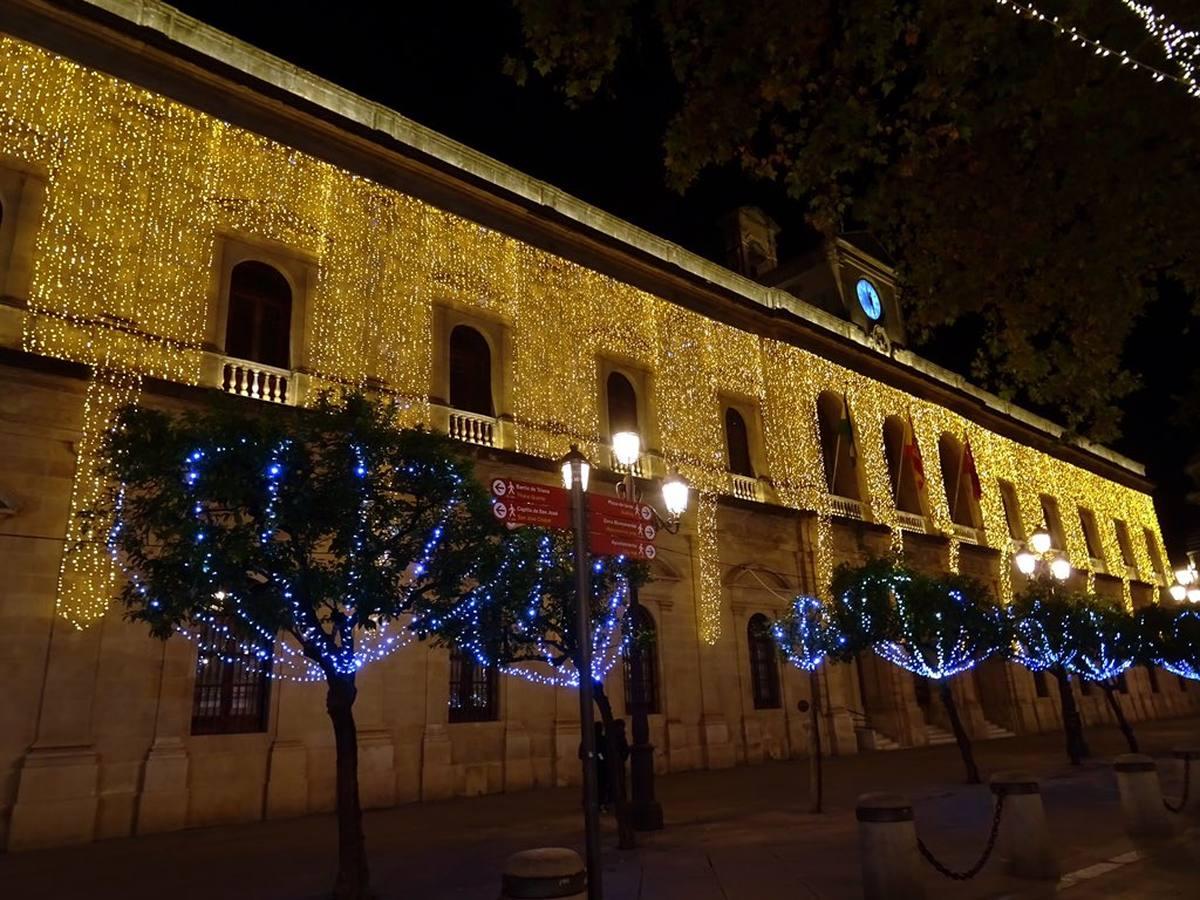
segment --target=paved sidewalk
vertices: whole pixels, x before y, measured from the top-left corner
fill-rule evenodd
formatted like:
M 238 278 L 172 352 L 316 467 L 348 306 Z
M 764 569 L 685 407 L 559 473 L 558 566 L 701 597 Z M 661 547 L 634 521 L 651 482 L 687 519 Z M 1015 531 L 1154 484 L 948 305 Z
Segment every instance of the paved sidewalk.
M 913 798 L 919 833 L 936 855 L 953 868 L 966 868 L 978 856 L 992 819 L 988 789 L 964 786 L 955 745 L 917 750 L 881 752 L 827 760 L 827 814 L 808 815 L 807 764 L 801 761 L 712 772 L 682 773 L 658 779 L 668 826 L 663 832 L 642 836 L 637 851 L 617 851 L 610 821 L 606 838 L 605 884 L 607 900 L 796 900 L 861 897 L 854 797 L 875 789 L 902 793 Z M 326 896 L 333 872 L 334 826 L 330 815 L 286 821 L 204 829 L 0 857 L 0 898 L 170 900 L 304 900 Z M 502 863 L 510 852 L 540 846 L 581 845 L 578 791 L 566 789 L 455 800 L 368 813 L 365 822 L 374 886 L 379 897 L 424 900 L 496 900 Z M 1050 828 L 1062 843 L 1061 871 L 1093 874 L 1059 887 L 1064 899 L 1200 897 L 1200 842 L 1190 832 L 1153 859 L 1137 858 L 1121 827 L 1115 783 L 1106 758 L 1125 749 L 1116 730 L 1089 729 L 1095 759 L 1077 770 L 1065 765 L 1060 733 L 977 743 L 978 764 L 985 772 L 1022 767 L 1041 777 Z M 1006 878 L 993 860 L 973 881 L 958 884 L 926 869 L 930 896 L 963 898 L 1051 896 L 1056 888 Z M 1200 743 L 1200 719 L 1142 723 L 1137 730 L 1146 752 L 1164 755 L 1177 744 Z M 1163 764 L 1164 791 L 1174 797 L 1180 789 L 1175 765 Z

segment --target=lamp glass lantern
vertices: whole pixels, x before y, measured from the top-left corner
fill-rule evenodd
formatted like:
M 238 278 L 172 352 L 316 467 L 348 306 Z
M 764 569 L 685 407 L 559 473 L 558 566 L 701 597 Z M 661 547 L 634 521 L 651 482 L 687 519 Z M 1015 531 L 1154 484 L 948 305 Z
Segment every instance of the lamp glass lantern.
M 686 512 L 689 496 L 689 487 L 682 477 L 675 473 L 671 473 L 664 481 L 662 487 L 662 497 L 665 509 L 670 517 L 677 520 Z
M 1024 575 L 1028 576 L 1032 574 L 1036 566 L 1037 558 L 1028 550 L 1022 550 L 1015 555 L 1014 560 L 1018 570 Z
M 562 482 L 565 489 L 570 490 L 574 482 L 576 469 L 578 469 L 579 484 L 583 491 L 587 492 L 590 470 L 590 465 L 585 457 L 578 449 L 577 445 L 572 445 L 570 451 L 561 461 Z
M 618 463 L 623 466 L 630 467 L 637 463 L 641 454 L 641 446 L 640 437 L 636 431 L 621 431 L 612 434 L 612 451 Z
M 1200 603 L 1200 586 L 1193 586 L 1186 589 L 1186 596 L 1189 602 L 1193 604 Z
M 1072 568 L 1068 560 L 1064 557 L 1059 556 L 1052 560 L 1050 564 L 1050 570 L 1053 577 L 1060 581 L 1064 581 L 1070 576 Z
M 1183 602 L 1187 597 L 1189 592 L 1187 587 L 1181 583 L 1176 583 L 1170 586 L 1169 591 L 1170 595 L 1175 602 Z
M 1032 535 L 1029 540 L 1030 545 L 1033 551 L 1038 554 L 1045 554 L 1050 550 L 1052 541 L 1048 532 L 1040 529 Z

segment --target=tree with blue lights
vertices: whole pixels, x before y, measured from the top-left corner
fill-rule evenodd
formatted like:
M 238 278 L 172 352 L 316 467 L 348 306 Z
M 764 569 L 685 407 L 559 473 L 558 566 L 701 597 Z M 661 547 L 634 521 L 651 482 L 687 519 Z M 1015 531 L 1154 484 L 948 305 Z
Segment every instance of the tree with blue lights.
M 497 668 L 502 674 L 545 685 L 576 688 L 582 675 L 581 652 L 583 644 L 577 628 L 577 596 L 572 534 L 524 527 L 512 533 L 509 546 L 512 562 L 502 561 L 492 587 L 466 595 L 424 594 L 414 605 L 414 627 L 421 637 L 471 654 L 480 665 Z M 592 556 L 588 604 L 594 701 L 606 731 L 610 779 L 614 789 L 621 846 L 634 846 L 632 821 L 625 806 L 623 783 L 624 763 L 620 756 L 613 708 L 604 686 L 607 674 L 638 636 L 626 633 L 628 592 L 644 584 L 648 574 L 647 566 L 624 557 Z
M 436 598 L 443 603 L 468 602 L 495 583 L 502 565 L 516 557 L 491 517 L 488 498 L 448 439 L 422 431 L 396 428 L 394 408 L 353 394 L 339 403 L 323 398 L 316 409 L 258 408 L 255 416 L 225 397 L 208 410 L 175 415 L 144 408 L 128 408 L 109 440 L 110 510 L 115 521 L 109 546 L 128 577 L 121 594 L 129 619 L 147 624 L 152 634 L 164 639 L 178 632 L 204 643 L 224 659 L 269 668 L 272 676 L 325 682 L 327 711 L 335 734 L 338 843 L 337 899 L 367 897 L 369 877 L 358 792 L 357 736 L 353 713 L 358 669 L 406 643 L 412 610 Z
M 981 781 L 971 743 L 962 721 L 948 680 L 995 654 L 1003 641 L 1003 618 L 984 585 L 974 579 L 952 573 L 934 577 L 914 570 L 893 559 L 877 559 L 858 567 L 840 566 L 833 580 L 835 619 L 842 634 L 849 636 L 842 652 L 857 652 L 866 645 L 885 660 L 935 683 L 961 755 L 969 784 Z
M 810 728 L 809 737 L 810 787 L 812 798 L 812 813 L 822 812 L 823 800 L 820 725 L 820 694 L 817 670 L 831 653 L 838 653 L 842 640 L 830 618 L 828 607 L 815 597 L 798 596 L 787 614 L 772 624 L 771 633 L 787 661 L 795 667 L 808 674 L 810 687 Z
M 1117 679 L 1135 663 L 1151 664 L 1152 652 L 1143 639 L 1143 633 L 1137 620 L 1123 609 L 1092 595 L 1080 595 L 1074 605 L 1074 614 L 1077 620 L 1072 633 L 1079 635 L 1079 647 L 1069 666 L 1081 678 L 1094 683 L 1101 689 L 1132 754 L 1139 752 L 1136 736 L 1119 701 Z
M 1137 615 L 1143 646 L 1143 655 L 1156 665 L 1177 676 L 1193 680 L 1200 680 L 1200 611 L 1193 608 L 1172 609 L 1155 604 L 1138 611 Z
M 1085 600 L 1077 593 L 1071 592 L 1048 576 L 1031 579 L 1025 590 L 1018 594 L 1007 609 L 1013 638 L 1006 646 L 1007 657 L 1033 671 L 1048 671 L 1054 676 L 1059 690 L 1061 713 L 1068 758 L 1073 765 L 1080 765 L 1090 752 L 1084 736 L 1082 721 L 1070 682 L 1070 675 L 1076 671 L 1077 659 L 1088 647 L 1085 631 L 1087 627 L 1078 613 Z

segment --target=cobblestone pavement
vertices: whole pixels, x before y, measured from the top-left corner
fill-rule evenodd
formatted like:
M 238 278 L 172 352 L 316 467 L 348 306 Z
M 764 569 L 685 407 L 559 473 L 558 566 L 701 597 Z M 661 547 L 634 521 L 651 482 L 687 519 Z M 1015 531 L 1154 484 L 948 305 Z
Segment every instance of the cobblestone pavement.
M 919 834 L 935 854 L 953 868 L 967 868 L 981 850 L 992 818 L 987 788 L 962 785 L 958 750 L 953 745 L 915 750 L 886 751 L 827 760 L 826 814 L 808 814 L 807 765 L 803 761 L 661 777 L 658 784 L 668 828 L 641 838 L 636 851 L 617 851 L 611 822 L 606 823 L 605 896 L 609 900 L 734 900 L 861 897 L 854 799 L 861 792 L 883 790 L 907 794 L 913 801 Z M 333 872 L 333 817 L 322 814 L 301 819 L 202 829 L 0 857 L 0 898 L 170 900 L 302 900 L 326 896 Z M 957 884 L 925 868 L 930 896 L 964 898 L 1061 896 L 1065 899 L 1200 897 L 1200 839 L 1181 822 L 1173 844 L 1138 851 L 1123 834 L 1109 756 L 1125 751 L 1119 733 L 1091 728 L 1088 735 L 1096 758 L 1076 770 L 1065 764 L 1059 733 L 979 743 L 975 751 L 983 772 L 1017 768 L 1040 777 L 1050 828 L 1058 843 L 1061 871 L 1074 874 L 1057 885 L 1036 886 L 1003 876 L 994 860 L 973 881 Z M 379 897 L 424 900 L 496 900 L 503 859 L 513 851 L 541 846 L 580 846 L 578 791 L 565 789 L 447 801 L 368 813 L 365 822 L 374 886 Z M 1144 751 L 1163 756 L 1175 745 L 1200 743 L 1200 719 L 1181 719 L 1138 725 Z M 1160 767 L 1167 796 L 1177 796 L 1181 786 L 1176 766 L 1164 758 Z

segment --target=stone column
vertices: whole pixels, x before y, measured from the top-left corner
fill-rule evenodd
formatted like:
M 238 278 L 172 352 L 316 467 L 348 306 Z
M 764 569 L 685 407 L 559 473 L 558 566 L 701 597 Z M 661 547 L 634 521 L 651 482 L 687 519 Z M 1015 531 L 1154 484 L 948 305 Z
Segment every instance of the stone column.
M 154 740 L 148 752 L 143 768 L 141 790 L 139 794 L 135 830 L 138 834 L 152 833 L 183 829 L 187 825 L 189 760 L 186 739 L 190 729 L 190 716 L 196 653 L 193 645 L 182 637 L 164 641 Z
M 9 829 L 8 850 L 18 850 L 91 841 L 95 835 L 98 801 L 99 761 L 92 739 L 92 710 L 96 675 L 102 639 L 103 622 L 81 631 L 59 616 L 54 615 L 36 740 L 23 760 Z

